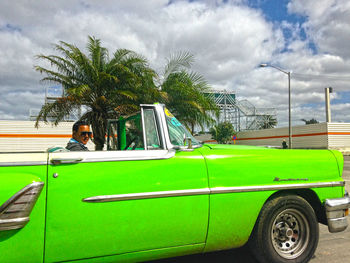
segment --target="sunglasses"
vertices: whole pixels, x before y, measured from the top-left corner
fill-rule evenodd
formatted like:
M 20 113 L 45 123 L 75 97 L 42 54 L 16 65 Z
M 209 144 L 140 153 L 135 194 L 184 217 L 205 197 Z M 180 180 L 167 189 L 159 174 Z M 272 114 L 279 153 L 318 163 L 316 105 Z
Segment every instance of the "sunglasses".
M 90 137 L 92 136 L 92 132 L 88 132 L 84 131 L 85 132 L 82 132 L 81 131 L 80 136 L 85 137 L 86 135 Z

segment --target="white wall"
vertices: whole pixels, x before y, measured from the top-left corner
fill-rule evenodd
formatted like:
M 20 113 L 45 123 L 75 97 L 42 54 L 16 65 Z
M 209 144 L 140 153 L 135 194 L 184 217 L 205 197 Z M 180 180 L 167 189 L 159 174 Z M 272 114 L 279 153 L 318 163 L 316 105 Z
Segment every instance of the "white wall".
M 38 129 L 34 127 L 35 121 L 0 121 L 0 152 L 11 152 L 46 151 L 46 149 L 52 146 L 58 146 L 65 147 L 70 138 L 71 138 L 73 122 L 62 122 L 57 126 L 53 126 L 50 124 L 40 123 L 39 127 Z M 90 140 L 87 145 L 90 150 L 94 150 L 94 145 Z
M 296 126 L 292 126 L 292 148 L 319 148 L 342 149 L 350 149 L 350 123 L 319 123 L 315 124 Z M 288 134 L 288 126 L 283 128 L 279 128 L 260 130 L 239 132 L 237 135 L 237 139 L 236 144 L 249 145 L 268 145 L 281 147 L 284 138 L 288 144 L 289 139 Z
M 68 141 L 71 137 L 71 133 L 73 122 L 62 122 L 57 126 L 53 126 L 49 124 L 40 123 L 40 127 L 37 129 L 34 127 L 35 121 L 0 121 L 0 152 L 46 151 L 47 148 L 54 146 L 60 146 L 65 147 Z M 350 151 L 350 123 L 320 123 L 318 124 L 304 125 L 292 127 L 292 137 L 293 148 L 322 148 L 339 149 L 343 151 Z M 288 142 L 288 127 L 280 128 L 252 131 L 238 132 L 236 144 L 249 145 L 267 145 L 281 147 L 283 138 Z M 90 150 L 94 150 L 94 145 L 90 140 L 87 145 Z
M 350 123 L 329 123 L 328 126 L 328 148 L 333 149 L 350 150 Z

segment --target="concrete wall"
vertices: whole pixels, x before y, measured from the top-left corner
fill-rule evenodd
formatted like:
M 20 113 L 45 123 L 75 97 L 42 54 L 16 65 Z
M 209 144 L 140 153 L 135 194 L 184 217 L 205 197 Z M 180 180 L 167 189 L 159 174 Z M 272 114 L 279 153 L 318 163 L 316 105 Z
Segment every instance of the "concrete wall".
M 62 122 L 57 126 L 53 126 L 50 124 L 40 123 L 39 127 L 38 129 L 34 127 L 35 121 L 0 121 L 0 152 L 13 152 L 46 151 L 47 148 L 54 146 L 58 146 L 65 147 L 72 134 L 72 128 L 73 122 Z M 90 140 L 87 145 L 90 150 L 94 150 L 94 145 Z
M 293 148 L 322 148 L 350 150 L 350 123 L 319 123 L 315 124 L 296 126 L 292 126 L 292 144 Z M 284 138 L 288 144 L 289 139 L 288 134 L 288 126 L 283 128 L 278 128 L 262 130 L 238 132 L 236 144 L 255 145 L 265 145 L 281 147 Z
M 65 147 L 68 141 L 71 137 L 71 133 L 73 122 L 62 122 L 57 126 L 53 126 L 49 124 L 40 123 L 40 127 L 37 129 L 34 127 L 35 121 L 0 121 L 0 152 L 46 151 L 47 148 L 54 146 L 60 146 Z M 343 151 L 350 151 L 350 123 L 320 123 L 318 124 L 304 125 L 292 127 L 292 136 L 293 148 L 322 148 L 339 149 Z M 288 127 L 280 128 L 252 131 L 238 132 L 237 137 L 236 144 L 274 146 L 281 147 L 283 138 L 288 142 Z M 87 146 L 90 150 L 94 150 L 94 145 L 90 140 Z M 210 140 L 210 136 L 207 138 L 198 138 L 204 141 Z
M 350 151 L 350 123 L 328 123 L 328 148 L 333 149 L 338 149 L 346 151 Z

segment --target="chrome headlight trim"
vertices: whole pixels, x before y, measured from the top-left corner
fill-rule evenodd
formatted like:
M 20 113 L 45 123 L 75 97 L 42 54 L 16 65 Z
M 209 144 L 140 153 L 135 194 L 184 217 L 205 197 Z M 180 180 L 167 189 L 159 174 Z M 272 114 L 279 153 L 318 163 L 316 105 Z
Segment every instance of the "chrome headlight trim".
M 42 190 L 44 183 L 42 182 L 34 182 L 24 187 L 9 199 L 2 205 L 0 207 L 0 231 L 18 229 L 23 227 L 29 222 L 30 218 L 30 214 Z

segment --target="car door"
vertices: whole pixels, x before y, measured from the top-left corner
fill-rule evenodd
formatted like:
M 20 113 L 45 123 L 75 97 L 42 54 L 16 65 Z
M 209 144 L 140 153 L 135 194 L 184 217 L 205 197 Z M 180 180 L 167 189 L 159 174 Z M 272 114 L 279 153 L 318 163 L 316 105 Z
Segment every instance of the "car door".
M 164 149 L 160 141 L 159 127 L 155 122 L 154 112 L 148 111 L 148 116 L 153 117 L 153 121 L 143 120 L 142 127 L 151 131 L 157 131 L 158 143 L 152 143 L 151 138 L 144 138 L 146 142 L 146 150 L 142 150 L 142 146 L 125 148 L 135 150 L 115 151 L 103 151 L 50 153 L 49 157 L 45 252 L 45 262 L 63 261 L 105 256 L 153 249 L 177 247 L 196 244 L 204 247 L 207 230 L 209 206 L 207 172 L 203 157 L 198 150 L 187 152 L 180 152 Z M 155 125 L 152 129 L 149 125 Z

